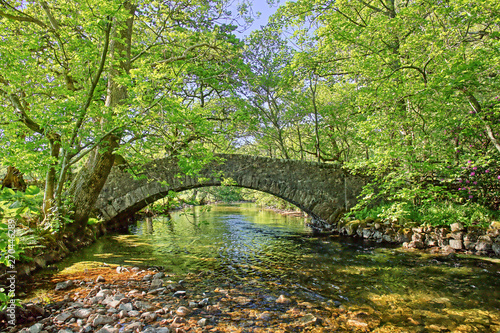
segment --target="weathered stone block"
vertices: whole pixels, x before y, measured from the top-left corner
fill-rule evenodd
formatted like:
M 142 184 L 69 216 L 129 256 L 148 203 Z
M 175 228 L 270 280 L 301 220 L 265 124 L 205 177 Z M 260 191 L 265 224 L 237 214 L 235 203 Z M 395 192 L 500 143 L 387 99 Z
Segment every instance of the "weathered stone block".
M 465 249 L 470 250 L 474 250 L 476 246 L 476 241 L 465 240 L 464 239 L 463 244 L 465 248 Z
M 421 228 L 413 228 L 413 232 L 414 232 L 411 238 L 413 242 L 414 241 L 419 242 L 423 242 L 424 238 L 425 235 L 420 232 L 422 232 Z M 415 231 L 415 229 L 419 229 L 421 231 Z
M 441 236 L 438 240 L 438 246 L 442 248 L 446 247 L 444 246 L 449 246 L 449 238 L 441 238 Z
M 408 249 L 409 248 L 413 248 L 422 249 L 425 247 L 423 242 L 421 241 L 412 241 L 407 244 Z
M 463 244 L 462 240 L 456 239 L 450 239 L 449 242 L 449 246 L 454 249 L 457 250 L 462 250 L 463 248 Z
M 392 235 L 384 234 L 382 239 L 384 239 L 382 240 L 390 243 L 395 242 L 395 239 L 392 237 L 390 236 Z
M 366 239 L 369 239 L 373 234 L 373 233 L 371 229 L 372 228 L 363 228 L 362 231 L 362 237 Z
M 464 229 L 464 225 L 463 227 L 462 223 L 457 222 L 450 225 L 450 227 L 451 231 L 454 232 L 463 231 Z
M 448 234 L 449 238 L 451 238 L 457 240 L 462 240 L 464 235 L 464 233 L 462 232 L 457 231 L 455 232 L 450 233 L 452 234 Z
M 492 244 L 492 251 L 498 256 L 500 256 L 500 242 L 496 242 Z
M 479 240 L 476 245 L 475 248 L 476 251 L 490 251 L 492 248 L 492 243 L 487 241 L 481 240 Z

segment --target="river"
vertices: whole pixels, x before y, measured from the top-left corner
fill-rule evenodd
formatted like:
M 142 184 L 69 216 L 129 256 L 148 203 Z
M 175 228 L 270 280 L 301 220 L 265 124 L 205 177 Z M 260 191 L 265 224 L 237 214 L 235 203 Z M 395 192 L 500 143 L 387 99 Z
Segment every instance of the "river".
M 199 207 L 139 222 L 130 228 L 131 234 L 108 236 L 100 239 L 94 244 L 59 263 L 60 270 L 76 269 L 92 262 L 124 265 L 161 266 L 167 273 L 180 277 L 197 274 L 203 277 L 199 287 L 208 290 L 221 286 L 244 285 L 272 296 L 281 295 L 326 308 L 344 309 L 357 314 L 356 321 L 369 323 L 371 328 L 383 328 L 387 331 L 444 332 L 497 332 L 500 328 L 500 264 L 498 259 L 460 255 L 437 255 L 424 252 L 411 252 L 393 246 L 334 236 L 326 237 L 315 237 L 306 226 L 303 218 L 285 216 L 248 204 Z M 266 301 L 251 306 L 266 307 Z

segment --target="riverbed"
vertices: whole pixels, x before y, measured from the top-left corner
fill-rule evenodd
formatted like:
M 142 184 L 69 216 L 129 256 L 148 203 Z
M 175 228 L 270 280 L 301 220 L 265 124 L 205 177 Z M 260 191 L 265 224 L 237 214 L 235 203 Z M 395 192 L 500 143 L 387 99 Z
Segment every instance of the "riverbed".
M 315 237 L 308 228 L 303 218 L 280 215 L 250 204 L 236 205 L 218 205 L 192 208 L 166 216 L 145 219 L 130 227 L 130 234 L 103 237 L 91 246 L 69 257 L 58 264 L 59 274 L 67 274 L 102 265 L 152 267 L 165 273 L 169 279 L 190 281 L 193 293 L 209 294 L 221 288 L 229 290 L 236 288 L 250 301 L 241 305 L 241 310 L 270 312 L 277 318 L 299 304 L 318 310 L 324 318 L 312 321 L 305 331 L 340 329 L 386 332 L 496 332 L 500 330 L 500 264 L 498 259 L 460 255 L 439 255 L 405 250 L 391 245 L 335 236 Z M 247 325 L 243 331 L 260 332 Z M 44 291 L 29 293 L 34 299 Z M 288 302 L 276 304 L 280 296 Z M 336 320 L 343 321 L 343 325 L 331 323 Z

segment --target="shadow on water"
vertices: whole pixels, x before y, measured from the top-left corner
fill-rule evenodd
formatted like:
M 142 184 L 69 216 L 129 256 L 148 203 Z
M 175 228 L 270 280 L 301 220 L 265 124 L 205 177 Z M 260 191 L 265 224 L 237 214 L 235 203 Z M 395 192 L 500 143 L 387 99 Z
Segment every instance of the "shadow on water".
M 471 331 L 486 332 L 500 329 L 500 260 L 459 255 L 438 256 L 422 252 L 408 252 L 395 247 L 339 237 L 315 238 L 305 226 L 303 219 L 279 215 L 247 205 L 239 206 L 216 206 L 204 211 L 197 209 L 172 214 L 172 218 L 162 217 L 142 221 L 131 228 L 131 234 L 110 236 L 100 239 L 92 246 L 60 263 L 60 269 L 70 269 L 76 265 L 103 262 L 122 265 L 163 266 L 166 272 L 182 275 L 189 273 L 200 273 L 204 276 L 198 287 L 212 290 L 221 284 L 238 285 L 271 295 L 282 294 L 326 308 L 342 307 L 368 316 L 375 327 L 397 327 L 412 331 Z

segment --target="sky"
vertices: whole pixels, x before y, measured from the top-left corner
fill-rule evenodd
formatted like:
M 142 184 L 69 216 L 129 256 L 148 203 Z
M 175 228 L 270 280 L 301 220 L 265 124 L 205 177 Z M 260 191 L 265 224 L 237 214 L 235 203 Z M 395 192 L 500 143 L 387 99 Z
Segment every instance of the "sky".
M 277 4 L 273 5 L 269 5 L 266 0 L 253 0 L 253 4 L 252 9 L 254 13 L 260 12 L 261 14 L 259 18 L 255 19 L 251 26 L 243 32 L 235 34 L 239 37 L 244 37 L 249 35 L 252 31 L 261 29 L 259 27 L 266 25 L 270 16 L 275 13 L 279 5 Z

